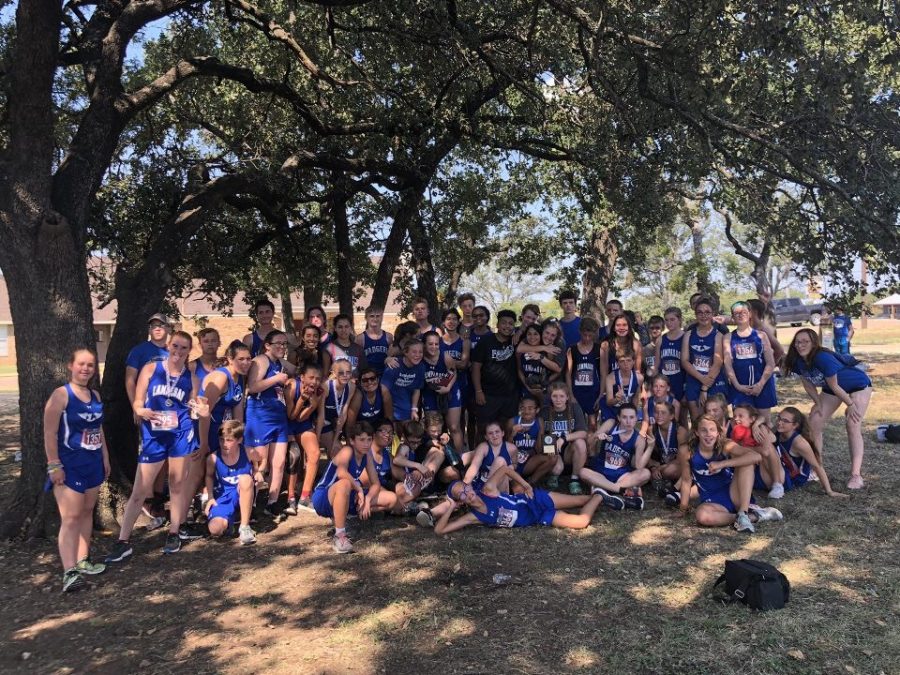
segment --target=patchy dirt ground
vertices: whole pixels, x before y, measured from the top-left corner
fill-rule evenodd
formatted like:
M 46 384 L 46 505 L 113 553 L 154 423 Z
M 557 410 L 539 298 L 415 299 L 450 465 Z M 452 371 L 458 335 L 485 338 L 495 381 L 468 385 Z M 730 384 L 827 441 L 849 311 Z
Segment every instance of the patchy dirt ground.
M 54 542 L 0 543 L 0 672 L 96 673 L 482 673 L 619 672 L 642 673 L 900 673 L 900 533 L 900 479 L 897 474 L 898 446 L 867 443 L 866 490 L 847 500 L 829 499 L 814 485 L 779 502 L 786 522 L 762 525 L 752 538 L 729 530 L 709 531 L 673 519 L 653 497 L 643 513 L 598 513 L 591 528 L 575 533 L 546 529 L 506 531 L 470 530 L 442 540 L 402 519 L 378 520 L 355 527 L 357 552 L 348 556 L 333 555 L 326 536 L 328 522 L 306 513 L 261 536 L 257 547 L 239 547 L 236 542 L 198 541 L 171 558 L 161 556 L 162 533 L 139 534 L 134 559 L 93 580 L 90 591 L 62 596 Z M 791 602 L 785 610 L 755 615 L 742 606 L 722 606 L 708 593 L 726 558 L 758 557 L 776 563 L 794 584 Z M 867 440 L 878 423 L 900 419 L 900 365 L 886 357 L 873 358 L 877 391 L 868 420 Z M 15 399 L 0 398 L 0 486 L 15 477 Z M 836 486 L 846 483 L 847 463 L 841 419 L 830 427 L 825 461 Z M 804 402 L 796 380 L 781 392 L 784 403 Z M 497 571 L 513 575 L 513 583 L 499 587 L 491 581 Z M 96 551 L 105 551 L 112 538 L 97 536 Z

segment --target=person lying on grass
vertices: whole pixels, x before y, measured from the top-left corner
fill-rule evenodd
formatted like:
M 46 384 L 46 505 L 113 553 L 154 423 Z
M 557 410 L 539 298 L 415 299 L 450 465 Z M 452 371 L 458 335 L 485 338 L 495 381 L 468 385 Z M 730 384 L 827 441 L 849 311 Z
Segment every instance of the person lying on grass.
M 457 481 L 449 485 L 447 493 L 447 507 L 434 526 L 435 533 L 442 535 L 462 529 L 470 525 L 483 525 L 491 527 L 524 527 L 532 525 L 551 525 L 558 528 L 581 529 L 588 527 L 595 512 L 602 502 L 602 496 L 596 493 L 590 496 L 568 495 L 535 489 L 510 465 L 497 470 L 479 490 L 471 485 Z M 500 492 L 498 487 L 504 480 L 519 485 L 524 492 L 516 495 Z M 466 505 L 470 511 L 452 520 L 450 519 L 453 512 L 461 505 Z M 561 510 L 580 507 L 580 512 L 576 514 L 566 513 Z

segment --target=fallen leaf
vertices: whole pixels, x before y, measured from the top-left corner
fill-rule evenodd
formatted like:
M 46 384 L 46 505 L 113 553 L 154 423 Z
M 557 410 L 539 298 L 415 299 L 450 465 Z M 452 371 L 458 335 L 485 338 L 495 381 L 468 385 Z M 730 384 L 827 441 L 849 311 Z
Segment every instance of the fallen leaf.
M 788 650 L 787 654 L 791 657 L 799 661 L 805 660 L 805 656 L 802 651 L 798 649 Z

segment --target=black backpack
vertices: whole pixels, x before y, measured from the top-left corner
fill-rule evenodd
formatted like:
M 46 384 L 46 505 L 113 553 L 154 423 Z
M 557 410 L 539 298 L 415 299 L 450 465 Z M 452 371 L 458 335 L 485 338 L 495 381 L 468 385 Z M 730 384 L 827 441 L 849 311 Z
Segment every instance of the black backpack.
M 789 600 L 790 592 L 790 583 L 783 573 L 770 564 L 754 560 L 744 559 L 740 560 L 726 560 L 725 571 L 714 584 L 714 589 L 724 582 L 727 595 L 726 602 L 740 601 L 753 609 L 764 611 L 783 608 Z

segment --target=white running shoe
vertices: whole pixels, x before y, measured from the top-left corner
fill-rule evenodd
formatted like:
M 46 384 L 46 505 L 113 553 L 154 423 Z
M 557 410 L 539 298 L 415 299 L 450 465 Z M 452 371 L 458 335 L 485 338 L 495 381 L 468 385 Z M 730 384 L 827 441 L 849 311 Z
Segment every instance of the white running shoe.
M 750 512 L 757 514 L 758 522 L 775 521 L 782 521 L 784 517 L 781 511 L 773 507 L 760 507 L 752 503 L 749 508 Z
M 771 499 L 780 499 L 784 497 L 785 493 L 783 484 L 779 483 L 773 483 L 769 492 L 767 496 Z

